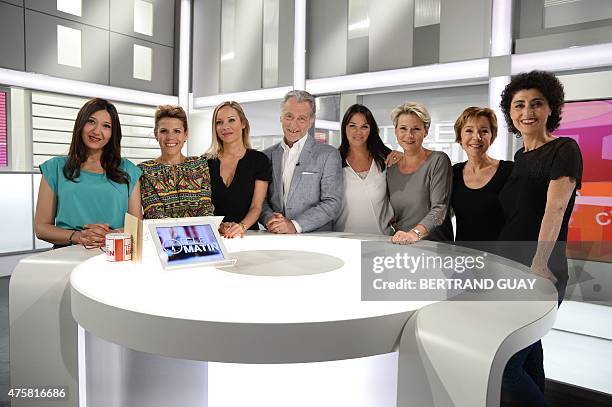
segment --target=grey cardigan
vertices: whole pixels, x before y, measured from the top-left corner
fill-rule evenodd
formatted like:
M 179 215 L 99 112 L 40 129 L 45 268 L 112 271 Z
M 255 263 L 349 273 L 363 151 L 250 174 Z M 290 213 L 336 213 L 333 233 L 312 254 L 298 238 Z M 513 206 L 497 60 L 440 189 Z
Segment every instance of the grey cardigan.
M 444 152 L 434 151 L 417 171 L 411 174 L 404 174 L 400 172 L 398 164 L 387 169 L 387 184 L 390 196 L 390 202 L 394 212 L 394 228 L 398 230 L 409 231 L 418 224 L 422 224 L 429 231 L 426 239 L 440 241 L 453 241 L 452 225 L 450 221 L 449 205 L 452 183 L 452 168 L 450 160 Z

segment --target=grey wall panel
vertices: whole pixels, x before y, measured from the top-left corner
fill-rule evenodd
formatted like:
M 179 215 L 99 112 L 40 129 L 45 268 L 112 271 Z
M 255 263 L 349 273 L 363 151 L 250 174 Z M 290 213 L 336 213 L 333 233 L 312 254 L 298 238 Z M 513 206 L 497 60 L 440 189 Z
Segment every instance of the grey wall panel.
M 110 74 L 110 85 L 169 95 L 173 93 L 173 48 L 160 45 L 144 41 L 120 34 L 110 32 L 110 63 L 111 67 Z M 134 60 L 133 49 L 135 44 L 153 49 L 152 50 L 151 81 L 137 79 L 133 78 L 133 66 Z
M 340 121 L 344 112 L 340 113 L 340 95 L 327 95 L 327 96 L 316 97 L 316 104 L 317 108 L 316 117 L 319 120 Z
M 294 28 L 295 4 L 294 0 L 279 0 L 279 18 L 278 71 L 278 86 L 287 86 L 293 84 L 294 54 Z
M 25 14 L 26 38 L 26 70 L 65 78 L 102 84 L 108 84 L 109 76 L 109 40 L 108 31 L 40 13 L 26 9 Z M 82 55 L 80 68 L 57 64 L 57 29 L 59 25 L 81 30 L 81 49 Z
M 262 72 L 262 59 L 263 11 L 263 0 L 235 0 L 235 18 L 233 35 L 234 41 L 229 47 L 234 57 L 221 62 L 220 85 L 220 91 L 224 93 L 259 89 L 263 86 L 261 82 Z
M 307 46 L 307 78 L 319 78 L 347 74 L 347 63 L 348 0 L 311 0 L 308 1 Z
M 369 71 L 369 14 L 369 0 L 348 0 L 348 19 L 347 42 L 347 74 L 351 74 L 365 72 Z
M 369 71 L 369 37 L 361 37 L 359 38 L 348 39 L 347 46 L 347 74 L 360 73 Z
M 414 31 L 413 54 L 413 65 L 415 66 L 433 64 L 439 62 L 440 38 L 440 24 L 434 24 L 415 28 Z
M 515 6 L 515 10 L 518 17 L 513 19 L 513 23 L 516 27 L 516 31 L 519 38 L 536 35 L 541 35 L 543 30 L 544 12 L 544 0 L 531 0 L 525 1 L 519 0 Z
M 24 6 L 24 0 L 0 0 L 0 3 L 3 2 L 15 5 L 22 7 Z
M 280 24 L 279 20 L 280 12 L 280 0 L 263 0 L 262 29 L 262 73 L 261 84 L 262 88 L 272 88 L 278 86 L 278 57 L 279 51 L 278 47 L 279 41 L 279 32 Z
M 0 42 L 0 67 L 18 70 L 25 70 L 24 23 L 24 9 L 10 4 L 0 2 L 0 38 L 5 39 Z
M 515 40 L 515 54 L 566 48 L 574 46 L 583 46 L 601 43 L 612 42 L 612 26 L 558 33 L 524 38 Z
M 492 0 L 464 0 L 460 2 L 453 0 L 442 0 L 441 6 L 440 27 L 440 62 L 447 62 L 487 57 L 490 53 L 491 19 Z
M 380 1 L 370 0 L 368 13 L 370 21 L 369 32 L 369 71 L 375 71 L 407 67 L 412 66 L 413 40 L 414 0 L 386 0 L 383 5 Z
M 95 26 L 100 28 L 109 29 L 109 0 L 82 0 L 82 9 L 81 16 L 74 15 L 69 13 L 62 12 L 57 10 L 57 0 L 25 0 L 25 6 L 26 8 L 42 12 L 58 17 L 67 19 L 81 23 Z
M 134 32 L 134 0 L 110 0 L 110 29 L 115 32 L 172 47 L 174 44 L 174 21 L 175 4 L 174 0 L 145 0 L 149 3 L 153 4 L 153 35 L 151 36 Z
M 609 0 L 580 0 L 576 1 L 551 5 L 544 8 L 544 27 L 549 28 L 590 22 L 607 19 L 612 19 L 612 2 Z
M 220 49 L 221 15 L 221 0 L 194 0 L 193 15 L 192 61 L 192 89 L 194 98 L 212 95 L 219 93 L 219 71 Z
M 176 74 L 174 75 L 173 82 L 173 94 L 178 95 L 179 89 L 179 72 L 180 50 L 180 18 L 181 2 L 175 0 L 174 15 L 174 31 L 175 45 L 173 52 L 173 70 Z M 189 63 L 189 78 L 191 78 L 192 61 L 190 58 Z M 191 84 L 189 82 L 188 91 L 191 92 Z
M 612 20 L 608 19 L 548 28 L 544 28 L 543 22 L 545 18 L 544 5 L 544 0 L 524 0 L 518 1 L 515 8 L 517 17 L 514 22 L 515 53 L 521 53 L 563 48 L 571 46 L 581 46 L 607 42 L 611 42 L 610 35 L 610 28 L 612 24 Z

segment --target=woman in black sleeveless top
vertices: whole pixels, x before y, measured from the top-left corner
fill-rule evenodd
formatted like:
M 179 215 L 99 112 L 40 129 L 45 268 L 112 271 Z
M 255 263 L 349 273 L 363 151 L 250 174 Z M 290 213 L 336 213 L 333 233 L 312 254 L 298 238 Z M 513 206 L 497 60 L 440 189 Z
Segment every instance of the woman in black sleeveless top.
M 459 244 L 485 250 L 489 248 L 488 242 L 496 242 L 504 224 L 504 216 L 502 207 L 498 197 L 512 170 L 513 162 L 492 159 L 487 153 L 488 148 L 494 141 L 497 135 L 497 119 L 492 109 L 480 107 L 469 107 L 463 111 L 454 124 L 456 138 L 456 142 L 460 144 L 469 158 L 466 162 L 458 163 L 453 166 L 453 184 L 451 202 L 456 220 L 456 240 Z
M 534 274 L 550 279 L 557 287 L 560 302 L 563 297 L 568 277 L 568 269 L 565 251 L 569 220 L 574 204 L 577 189 L 581 188 L 582 160 L 578 145 L 573 139 L 562 137 L 553 137 L 551 133 L 559 127 L 564 99 L 563 86 L 553 74 L 541 71 L 533 71 L 515 76 L 502 92 L 501 107 L 510 131 L 523 138 L 524 147 L 516 152 L 514 169 L 500 195 L 506 220 L 499 238 L 506 251 L 503 255 L 529 266 Z M 514 404 L 524 406 L 548 406 L 544 397 L 545 381 L 541 340 L 514 355 L 509 361 L 504 372 L 501 396 L 508 395 Z

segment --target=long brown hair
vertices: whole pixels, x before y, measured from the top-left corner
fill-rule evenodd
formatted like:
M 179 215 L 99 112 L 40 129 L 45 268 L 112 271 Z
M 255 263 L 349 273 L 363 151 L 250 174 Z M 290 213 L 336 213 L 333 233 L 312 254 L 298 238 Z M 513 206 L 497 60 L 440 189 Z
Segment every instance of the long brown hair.
M 346 128 L 354 115 L 358 113 L 363 114 L 370 129 L 369 135 L 366 141 L 366 146 L 381 172 L 386 168 L 385 161 L 387 155 L 391 152 L 390 148 L 386 146 L 380 137 L 378 125 L 371 111 L 366 106 L 359 104 L 354 104 L 347 109 L 341 123 L 341 143 L 339 150 L 342 160 L 343 168 L 348 165 L 346 161 L 350 147 L 347 135 Z
M 121 127 L 118 114 L 114 105 L 105 99 L 95 98 L 85 103 L 79 111 L 74 125 L 71 144 L 68 155 L 68 159 L 63 169 L 64 176 L 71 181 L 75 182 L 80 175 L 81 165 L 87 160 L 87 148 L 84 143 L 82 136 L 82 131 L 91 115 L 98 111 L 104 110 L 108 112 L 111 118 L 111 138 L 104 147 L 100 160 L 101 165 L 105 172 L 106 177 L 117 183 L 124 184 L 129 184 L 128 174 L 120 168 L 121 160 L 120 144 L 122 136 Z

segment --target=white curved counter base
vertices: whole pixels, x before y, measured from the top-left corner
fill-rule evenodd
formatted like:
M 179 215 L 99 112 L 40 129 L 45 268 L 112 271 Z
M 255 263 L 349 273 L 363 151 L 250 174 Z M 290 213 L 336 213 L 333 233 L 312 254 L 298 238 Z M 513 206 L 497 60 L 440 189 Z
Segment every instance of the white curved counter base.
M 266 364 L 329 361 L 384 354 L 399 348 L 397 406 L 498 406 L 503 367 L 512 354 L 539 339 L 552 327 L 556 313 L 556 294 L 550 283 L 542 281 L 549 300 L 536 302 L 481 302 L 477 301 L 413 302 L 362 302 L 360 298 L 360 240 L 338 238 L 339 234 L 287 236 L 276 236 L 260 233 L 227 242 L 229 253 L 259 250 L 306 250 L 339 258 L 344 265 L 329 272 L 299 276 L 264 276 L 234 273 L 210 268 L 162 271 L 155 259 L 145 258 L 142 263 L 109 263 L 101 256 L 82 262 L 71 275 L 71 307 L 75 320 L 91 334 L 131 349 L 174 358 L 207 361 Z M 33 289 L 23 276 L 42 276 L 51 263 L 64 268 L 64 289 L 67 276 L 78 261 L 63 262 L 64 256 L 84 255 L 78 248 L 69 248 L 46 254 L 35 262 L 25 260 L 14 270 L 10 296 Z M 21 336 L 38 331 L 31 318 L 26 321 L 27 329 L 19 324 L 26 308 L 29 313 L 56 313 L 65 319 L 60 300 L 41 311 L 40 304 L 33 300 L 21 305 L 22 311 L 11 310 L 11 341 L 19 341 Z M 33 369 L 32 359 L 38 357 L 36 348 L 27 357 L 23 346 L 18 356 L 11 351 L 11 370 L 21 371 L 13 387 L 25 382 L 28 369 Z M 58 335 L 59 330 L 49 326 L 45 329 L 51 335 L 47 352 L 55 352 L 69 344 L 67 353 L 74 356 L 76 339 L 69 340 Z M 59 362 L 55 358 L 37 373 L 35 384 L 42 383 Z M 78 399 L 72 396 L 69 402 L 43 404 L 21 400 L 14 405 L 78 406 Z M 500 259 L 505 271 L 518 273 L 513 264 Z M 444 244 L 421 242 L 444 252 Z M 284 266 L 280 262 L 269 266 L 273 270 Z M 47 290 L 58 290 L 57 286 L 48 285 Z

